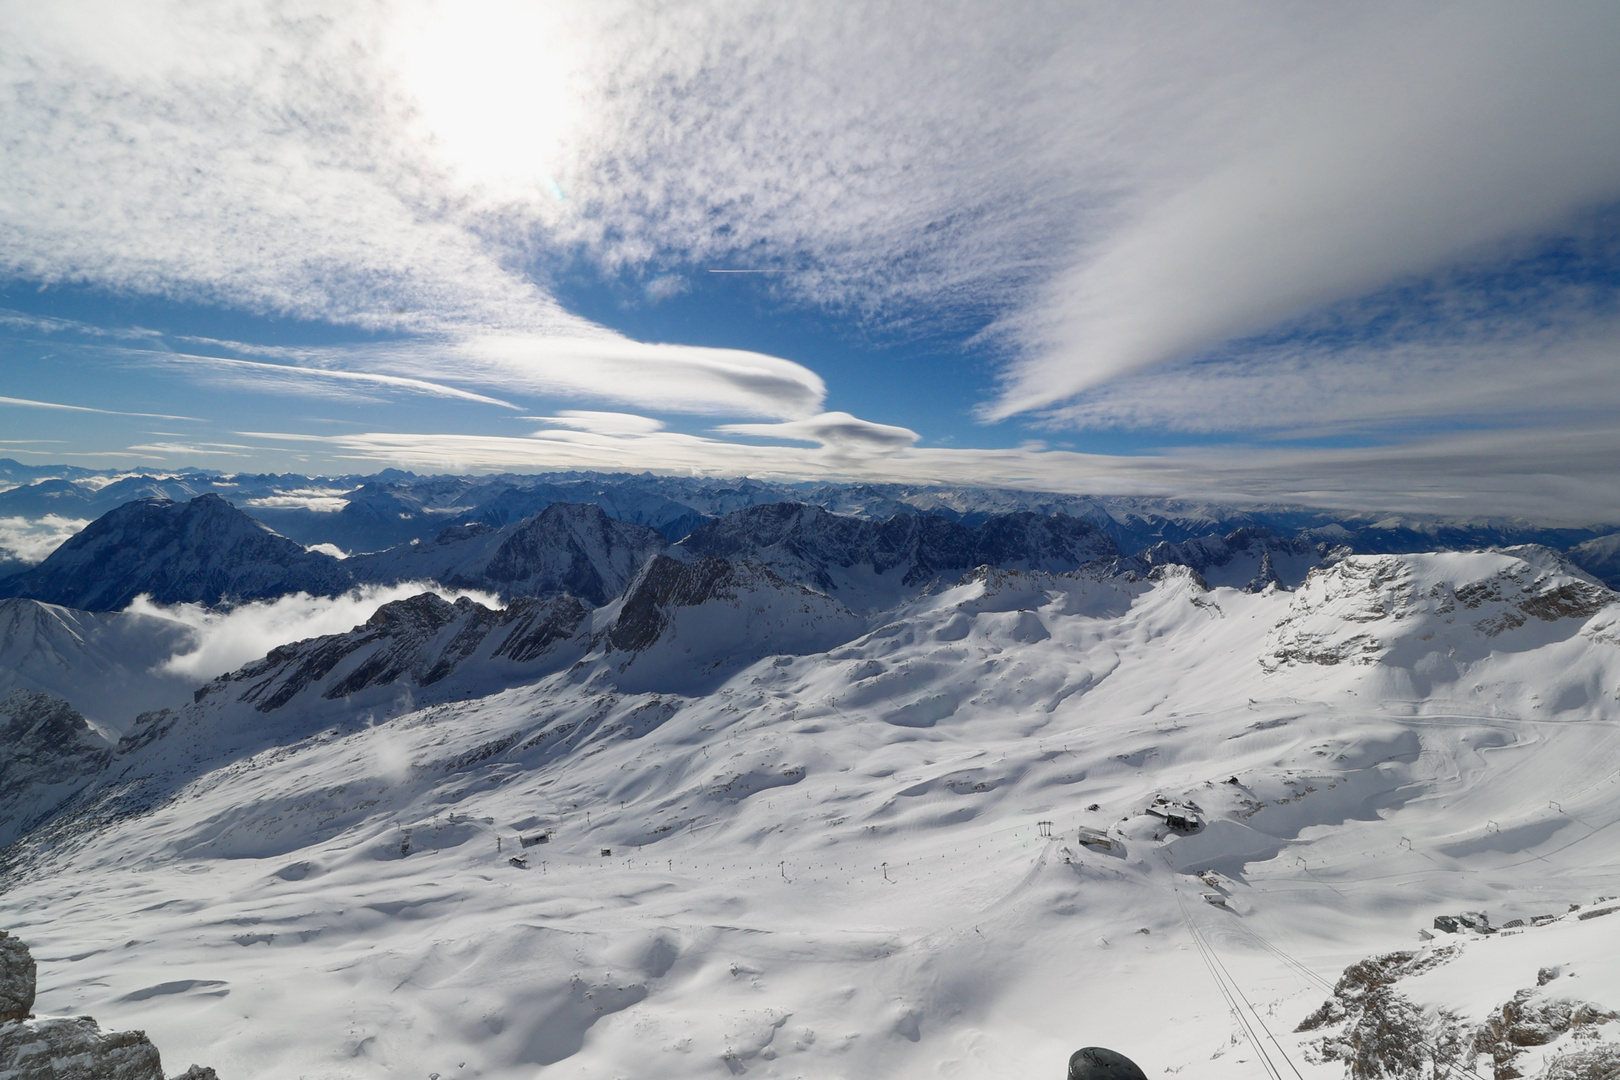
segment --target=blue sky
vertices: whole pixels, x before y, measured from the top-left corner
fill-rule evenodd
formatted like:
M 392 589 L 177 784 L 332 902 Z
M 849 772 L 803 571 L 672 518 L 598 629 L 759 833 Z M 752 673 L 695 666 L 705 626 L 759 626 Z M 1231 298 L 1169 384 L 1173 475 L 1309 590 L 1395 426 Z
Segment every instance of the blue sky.
M 594 468 L 1001 485 L 1583 520 L 1620 517 L 1620 82 L 1620 12 L 1602 6 L 1242 4 L 947 6 L 688 3 L 233 4 L 0 3 L 0 456 L 105 467 L 344 472 Z

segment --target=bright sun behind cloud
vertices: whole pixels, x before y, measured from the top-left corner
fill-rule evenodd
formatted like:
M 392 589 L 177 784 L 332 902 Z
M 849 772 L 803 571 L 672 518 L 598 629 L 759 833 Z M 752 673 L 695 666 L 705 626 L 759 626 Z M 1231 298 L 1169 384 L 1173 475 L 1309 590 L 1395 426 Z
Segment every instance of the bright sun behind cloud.
M 557 8 L 496 0 L 432 4 L 400 18 L 393 28 L 388 52 L 414 107 L 416 122 L 444 164 L 461 182 L 484 198 L 499 202 L 564 197 L 560 177 L 568 141 L 575 136 L 581 120 L 578 80 L 590 57 L 584 35 Z

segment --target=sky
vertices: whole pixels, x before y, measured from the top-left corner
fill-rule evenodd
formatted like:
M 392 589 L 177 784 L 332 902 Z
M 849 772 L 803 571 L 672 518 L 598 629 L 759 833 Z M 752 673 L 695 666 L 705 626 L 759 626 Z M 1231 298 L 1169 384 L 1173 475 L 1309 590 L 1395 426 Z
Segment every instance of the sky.
M 1620 6 L 1609 4 L 989 3 L 509 2 L 0 2 L 0 457 L 101 468 L 325 473 L 601 470 L 1015 486 L 1073 492 L 1157 494 L 1582 522 L 1620 522 Z

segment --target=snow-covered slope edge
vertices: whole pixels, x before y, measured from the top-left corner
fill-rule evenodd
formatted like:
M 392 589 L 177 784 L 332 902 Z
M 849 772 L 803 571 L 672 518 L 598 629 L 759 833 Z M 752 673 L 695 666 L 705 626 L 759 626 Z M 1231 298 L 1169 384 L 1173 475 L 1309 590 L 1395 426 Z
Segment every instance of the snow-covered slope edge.
M 272 733 L 290 712 L 243 710 L 268 735 L 262 749 L 195 773 L 159 805 L 17 849 L 2 903 L 40 949 L 50 1007 L 146 1028 L 163 1044 L 232 1072 L 481 1075 L 851 1076 L 1056 1075 L 1075 1046 L 1100 1042 L 1129 1051 L 1155 1075 L 1252 1076 L 1260 1071 L 1188 935 L 1196 925 L 1305 1074 L 1339 1078 L 1343 1063 L 1303 1057 L 1313 1032 L 1285 1033 L 1319 1006 L 1324 991 L 1252 934 L 1330 982 L 1349 963 L 1416 939 L 1437 915 L 1485 907 L 1497 925 L 1620 892 L 1615 790 L 1620 649 L 1608 634 L 1613 594 L 1564 603 L 1580 577 L 1523 552 L 1481 556 L 1389 557 L 1315 574 L 1299 592 L 1205 588 L 1190 570 L 1164 566 L 1149 581 L 990 570 L 908 605 L 826 652 L 763 657 L 688 694 L 619 685 L 610 651 L 491 696 L 413 709 L 388 722 Z M 1345 635 L 1381 643 L 1336 664 L 1277 651 L 1303 629 L 1335 648 L 1328 607 Z M 1525 986 L 1521 971 L 1486 967 L 1473 978 L 1500 1003 Z M 139 751 L 154 763 L 200 744 L 175 730 Z M 623 617 L 629 601 L 582 624 L 599 634 Z M 1535 686 L 1497 696 L 1519 669 L 1537 672 Z M 182 965 L 196 985 L 165 991 Z M 197 718 L 224 715 L 208 697 Z M 1523 623 L 1492 632 L 1511 610 Z

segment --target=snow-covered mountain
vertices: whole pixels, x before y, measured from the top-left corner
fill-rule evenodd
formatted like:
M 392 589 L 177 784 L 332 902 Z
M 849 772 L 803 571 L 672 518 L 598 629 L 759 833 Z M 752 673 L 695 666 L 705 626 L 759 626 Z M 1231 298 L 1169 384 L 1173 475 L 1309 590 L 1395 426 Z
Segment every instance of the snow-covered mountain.
M 119 732 L 140 712 L 181 704 L 190 697 L 195 684 L 188 677 L 163 671 L 163 662 L 194 645 L 194 630 L 180 622 L 128 612 L 85 612 L 20 597 L 0 601 L 0 697 L 14 689 L 41 691 L 66 700 L 106 731 Z
M 1606 542 L 1578 529 L 1028 494 L 635 477 L 461 478 L 107 477 L 11 476 L 16 504 L 64 506 L 117 485 L 184 485 L 97 522 L 20 580 L 72 602 L 114 606 L 122 590 L 210 602 L 423 578 L 500 594 L 504 607 L 426 594 L 384 606 L 354 630 L 290 643 L 194 692 L 160 671 L 198 632 L 164 621 L 12 598 L 1 605 L 0 800 L 0 895 L 6 926 L 38 945 L 41 1014 L 93 1014 L 232 1075 L 529 1077 L 533 1075 L 824 1076 L 1056 1075 L 1077 1045 L 1115 1045 L 1159 1075 L 1467 1077 L 1602 1080 L 1620 1063 L 1620 779 L 1620 598 L 1603 585 Z M 340 561 L 312 554 L 232 511 L 231 499 L 350 530 L 418 542 Z M 1574 550 L 1406 551 L 1532 537 Z
M 1613 533 L 1586 541 L 1569 549 L 1568 556 L 1574 563 L 1611 587 L 1620 586 L 1620 533 Z
M 465 598 L 452 603 L 430 593 L 383 605 L 370 620 L 348 633 L 292 643 L 273 650 L 263 660 L 211 682 L 197 692 L 197 701 L 218 694 L 268 713 L 297 703 L 306 712 L 316 707 L 316 700 L 341 703 L 323 710 L 325 716 L 346 715 L 369 709 L 385 717 L 425 699 L 467 697 L 475 686 L 479 692 L 536 678 L 578 658 L 583 648 L 559 651 L 582 625 L 590 610 L 573 597 L 521 598 L 496 611 Z M 457 676 L 441 688 L 433 689 L 450 676 Z
M 40 1008 L 143 1029 L 179 1059 L 212 1061 L 225 1075 L 670 1076 L 1057 1075 L 1076 1046 L 1101 1043 L 1129 1052 L 1150 1074 L 1250 1078 L 1268 1070 L 1339 1080 L 1351 1055 L 1403 1080 L 1433 1080 L 1437 1070 L 1593 1080 L 1620 1042 L 1616 953 L 1620 884 L 1619 599 L 1552 551 L 1336 556 L 1292 589 L 1223 587 L 1181 562 L 1121 574 L 984 569 L 863 619 L 757 565 L 655 556 L 621 599 L 590 612 L 532 600 L 499 610 L 418 598 L 348 634 L 290 646 L 214 685 L 197 702 L 144 719 L 62 813 L 5 850 L 0 905 L 40 958 Z M 496 658 L 529 610 L 536 653 Z M 1375 1047 L 1421 1046 L 1451 1032 L 1443 1054 L 1379 1055 Z
M 184 502 L 202 494 L 217 494 L 281 534 L 307 546 L 329 543 L 348 555 L 376 551 L 414 541 L 426 544 L 449 525 L 476 521 L 497 528 L 533 515 L 555 502 L 596 504 L 612 518 L 657 529 L 673 543 L 706 521 L 754 506 L 790 501 L 817 506 L 837 514 L 881 521 L 899 514 L 931 513 L 974 526 L 994 516 L 1023 512 L 1080 518 L 1100 529 L 1126 555 L 1161 542 L 1173 543 L 1255 527 L 1369 554 L 1465 549 L 1535 543 L 1563 549 L 1614 531 L 1614 525 L 1548 524 L 1515 519 L 1348 512 L 1287 505 L 1231 504 L 1196 499 L 1087 495 L 935 485 L 810 483 L 790 484 L 728 478 L 578 473 L 536 475 L 422 476 L 391 469 L 371 476 L 304 476 L 289 474 L 226 474 L 192 469 L 161 475 L 96 472 L 68 466 L 25 466 L 0 459 L 0 517 L 93 519 L 133 499 L 153 496 Z
M 654 528 L 670 542 L 678 541 L 709 518 L 690 506 L 652 491 L 623 490 L 620 485 L 601 485 L 582 481 L 563 484 L 543 483 L 521 486 L 501 485 L 494 495 L 479 493 L 471 519 L 497 527 L 538 513 L 554 503 L 589 503 L 600 507 L 610 518 Z
M 779 577 L 767 567 L 753 560 L 737 562 L 704 556 L 689 561 L 661 555 L 649 561 L 613 612 L 604 640 L 610 650 L 603 659 L 614 667 L 608 683 L 621 689 L 697 694 L 709 689 L 740 668 L 768 656 L 786 657 L 821 652 L 856 637 L 867 624 L 837 600 Z
M 140 499 L 108 512 L 61 545 L 38 566 L 0 582 L 0 596 L 25 597 L 89 611 L 120 610 L 142 593 L 161 603 L 195 602 L 218 604 L 280 596 L 297 590 L 327 596 L 348 589 L 350 580 L 334 557 L 305 549 L 254 520 L 211 493 L 181 504 L 162 499 Z
M 902 514 L 880 521 L 838 515 L 801 503 L 780 503 L 742 509 L 699 527 L 676 548 L 696 556 L 757 560 L 780 576 L 832 595 L 860 611 L 884 610 L 942 580 L 953 581 L 979 564 L 1009 569 L 1068 570 L 1118 554 L 1117 549 L 1096 527 L 1074 518 L 1025 512 L 997 516 L 971 527 L 935 514 Z
M 597 607 L 620 595 L 649 557 L 670 549 L 663 535 L 651 527 L 613 519 L 597 504 L 552 503 L 535 516 L 494 528 L 477 521 L 447 525 L 433 539 L 340 560 L 322 551 L 309 551 L 270 531 L 214 494 L 183 503 L 144 499 L 108 513 L 71 539 L 38 566 L 0 582 L 0 592 L 92 610 L 120 609 L 143 592 L 159 603 L 193 602 L 222 605 L 298 592 L 331 596 L 355 585 L 431 581 L 448 587 L 486 590 L 507 598 L 571 594 Z M 1080 519 L 1026 512 L 995 516 L 971 526 L 934 514 L 901 514 L 881 522 L 838 516 L 805 504 L 775 504 L 741 510 L 704 524 L 673 550 L 679 556 L 755 560 L 787 580 L 811 586 L 866 611 L 882 610 L 940 581 L 951 581 L 976 565 L 1065 571 L 1118 553 L 1101 531 Z
M 380 583 L 433 579 L 448 586 L 487 589 L 507 597 L 570 594 L 598 606 L 621 594 L 646 560 L 668 547 L 664 537 L 652 528 L 612 519 L 597 505 L 554 503 L 535 516 L 494 529 L 477 522 L 447 527 L 431 543 L 411 544 L 347 560 L 344 566 L 356 581 Z
M 214 494 L 182 503 L 145 499 L 111 511 L 63 544 L 40 565 L 0 582 L 0 594 L 32 598 L 91 611 L 118 610 L 142 593 L 165 604 L 185 602 L 224 605 L 300 592 L 330 596 L 359 584 L 388 584 L 429 579 L 453 587 L 486 589 L 508 597 L 572 594 L 598 605 L 620 594 L 646 559 L 668 546 L 654 529 L 610 519 L 595 505 L 554 504 L 533 518 L 493 530 L 477 523 L 445 527 L 434 540 L 344 560 L 302 546 L 267 529 Z
M 1330 549 L 1328 545 L 1303 537 L 1280 539 L 1265 529 L 1243 528 L 1222 536 L 1203 537 L 1178 543 L 1162 542 L 1130 556 L 1112 561 L 1107 567 L 1108 573 L 1134 573 L 1146 576 L 1161 566 L 1184 566 L 1198 573 L 1208 585 L 1233 587 L 1255 592 L 1273 584 L 1291 588 L 1299 586 L 1310 571 L 1336 555 L 1348 554 L 1349 548 Z
M 384 605 L 365 623 L 349 632 L 278 646 L 262 660 L 211 681 L 194 694 L 202 727 L 219 728 L 218 711 L 245 715 L 238 705 L 278 715 L 277 724 L 342 722 L 359 714 L 374 722 L 432 702 L 456 701 L 539 680 L 545 676 L 590 660 L 600 683 L 621 687 L 653 685 L 664 691 L 694 691 L 765 656 L 816 653 L 857 636 L 867 625 L 835 600 L 782 580 L 758 564 L 733 564 L 717 559 L 679 560 L 659 554 L 643 567 L 621 599 L 594 611 L 572 595 L 518 599 L 496 610 L 464 597 L 452 603 L 430 592 Z M 171 726 L 172 716 L 146 718 L 133 741 L 149 741 L 152 725 Z

